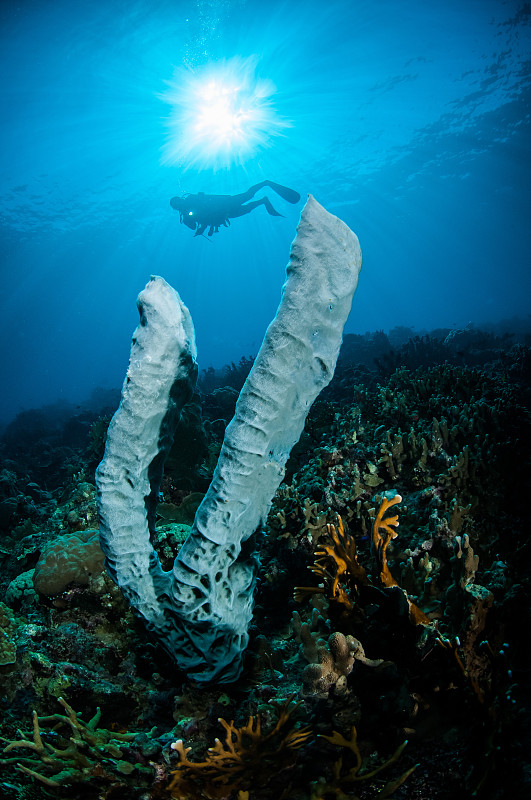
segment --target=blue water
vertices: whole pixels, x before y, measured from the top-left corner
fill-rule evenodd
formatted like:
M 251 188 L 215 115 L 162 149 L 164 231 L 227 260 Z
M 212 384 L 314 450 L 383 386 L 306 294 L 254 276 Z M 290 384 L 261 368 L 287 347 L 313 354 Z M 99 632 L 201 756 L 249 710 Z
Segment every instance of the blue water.
M 359 236 L 365 261 L 347 332 L 365 332 L 405 325 L 420 331 L 529 315 L 531 6 L 517 0 L 299 1 L 213 0 L 207 1 L 15 0 L 2 3 L 0 48 L 2 87 L 1 165 L 2 379 L 0 418 L 59 399 L 80 403 L 97 386 L 121 386 L 127 364 L 131 335 L 137 323 L 136 297 L 152 273 L 162 275 L 176 288 L 193 314 L 200 367 L 217 366 L 256 352 L 277 305 L 290 246 L 303 203 L 293 206 L 266 192 L 284 217 L 270 217 L 262 207 L 211 237 L 195 238 L 169 206 L 169 197 L 187 192 L 232 193 L 267 178 L 308 193 L 347 222 Z M 235 147 L 222 165 L 191 143 L 189 130 L 179 130 L 180 92 L 195 81 L 236 64 L 251 65 L 256 86 L 267 85 L 266 120 L 253 147 Z

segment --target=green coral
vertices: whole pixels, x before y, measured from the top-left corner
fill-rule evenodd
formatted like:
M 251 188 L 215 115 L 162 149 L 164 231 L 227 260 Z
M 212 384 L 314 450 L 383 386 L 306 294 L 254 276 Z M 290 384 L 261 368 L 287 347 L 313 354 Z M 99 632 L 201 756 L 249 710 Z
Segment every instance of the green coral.
M 31 736 L 19 731 L 20 739 L 8 741 L 3 753 L 10 753 L 16 750 L 30 750 L 31 756 L 10 756 L 0 760 L 0 764 L 15 764 L 18 769 L 51 788 L 57 788 L 96 779 L 114 781 L 118 775 L 127 775 L 133 772 L 152 774 L 151 770 L 146 768 L 140 763 L 126 758 L 128 746 L 136 741 L 143 734 L 129 733 L 120 733 L 99 727 L 101 713 L 99 708 L 86 724 L 63 698 L 59 696 L 58 701 L 66 713 L 40 717 L 33 711 L 33 731 Z M 51 723 L 52 727 L 48 735 L 41 732 L 41 724 Z M 47 739 L 52 737 L 53 744 Z

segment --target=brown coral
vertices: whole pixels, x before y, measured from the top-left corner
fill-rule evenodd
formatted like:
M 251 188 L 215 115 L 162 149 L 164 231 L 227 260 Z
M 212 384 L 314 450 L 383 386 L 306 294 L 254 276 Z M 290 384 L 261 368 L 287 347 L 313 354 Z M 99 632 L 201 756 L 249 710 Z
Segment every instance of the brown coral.
M 312 734 L 308 728 L 297 729 L 289 725 L 291 714 L 301 703 L 293 703 L 290 698 L 280 708 L 279 718 L 274 728 L 268 733 L 263 734 L 260 715 L 250 716 L 247 724 L 240 728 L 222 719 L 218 720 L 225 730 L 225 741 L 216 738 L 215 745 L 208 750 L 205 760 L 201 762 L 191 762 L 188 757 L 191 747 L 185 747 L 181 739 L 171 746 L 179 754 L 179 764 L 169 788 L 174 798 L 186 797 L 190 800 L 220 800 L 239 790 L 244 790 L 252 786 L 264 786 L 279 771 L 293 764 L 296 759 L 296 751 L 309 741 Z
M 373 544 L 379 567 L 379 579 L 385 588 L 399 586 L 393 577 L 388 567 L 386 551 L 389 544 L 398 535 L 396 529 L 399 524 L 397 515 L 385 518 L 386 511 L 391 507 L 401 502 L 402 498 L 399 494 L 390 499 L 383 498 L 373 525 Z M 416 625 L 428 625 L 432 622 L 427 615 L 410 600 L 406 592 L 401 588 L 408 604 L 410 621 Z M 383 529 L 384 534 L 380 533 Z
M 316 559 L 310 569 L 321 578 L 322 584 L 315 587 L 295 587 L 294 599 L 299 602 L 312 595 L 321 594 L 338 603 L 349 613 L 354 610 L 352 599 L 363 586 L 374 586 L 374 582 L 368 576 L 364 568 L 358 561 L 355 540 L 345 529 L 341 517 L 338 516 L 338 526 L 327 525 L 331 543 L 322 545 L 315 553 Z M 398 516 L 385 517 L 386 510 L 402 501 L 401 495 L 395 495 L 392 499 L 383 498 L 373 524 L 373 540 L 374 550 L 378 563 L 378 571 L 379 583 L 385 588 L 397 587 L 404 593 L 409 609 L 409 619 L 415 624 L 431 624 L 431 620 L 410 600 L 405 591 L 401 589 L 389 570 L 386 552 L 389 543 L 397 536 Z
M 335 730 L 331 736 L 319 735 L 332 744 L 349 750 L 354 754 L 355 762 L 354 766 L 347 770 L 343 769 L 343 757 L 339 758 L 333 765 L 333 777 L 330 783 L 323 781 L 314 784 L 312 793 L 311 800 L 319 800 L 323 798 L 335 796 L 339 800 L 357 799 L 350 792 L 346 785 L 370 780 L 397 761 L 407 744 L 407 740 L 401 744 L 387 761 L 372 769 L 362 771 L 364 766 L 363 759 L 357 743 L 357 728 L 353 725 L 351 729 L 350 740 Z M 407 770 L 398 778 L 387 782 L 385 786 L 377 792 L 377 796 L 382 799 L 391 797 L 394 792 L 419 765 L 415 765 Z

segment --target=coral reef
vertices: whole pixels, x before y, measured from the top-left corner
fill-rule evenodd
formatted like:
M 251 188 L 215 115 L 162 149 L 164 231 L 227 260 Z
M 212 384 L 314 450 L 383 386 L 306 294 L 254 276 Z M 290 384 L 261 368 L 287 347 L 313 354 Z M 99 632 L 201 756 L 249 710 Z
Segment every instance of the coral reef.
M 379 368 L 373 361 L 389 347 L 382 336 L 359 337 L 366 345 L 365 364 L 340 358 L 334 379 L 313 408 L 275 496 L 261 541 L 256 602 L 241 676 L 235 684 L 202 686 L 176 669 L 163 650 L 153 645 L 113 582 L 103 572 L 89 583 L 66 581 L 54 595 L 34 591 L 36 565 L 49 562 L 53 577 L 62 542 L 90 542 L 97 515 L 89 430 L 97 415 L 57 410 L 52 414 L 26 416 L 9 430 L 0 482 L 0 500 L 8 500 L 0 550 L 0 728 L 0 794 L 8 800 L 45 798 L 131 800 L 211 796 L 242 800 L 337 800 L 391 796 L 398 800 L 505 799 L 510 775 L 514 800 L 529 796 L 530 699 L 527 631 L 531 623 L 527 492 L 530 382 L 527 348 L 492 336 L 461 335 L 447 364 L 437 362 L 439 346 L 414 342 L 409 348 L 411 359 L 433 358 L 427 366 Z M 203 442 L 190 469 L 168 462 L 152 542 L 165 569 L 170 568 L 186 535 L 213 468 L 235 391 L 220 392 L 217 384 L 202 391 L 200 423 L 196 405 L 185 418 L 191 427 L 187 442 Z M 448 330 L 431 336 L 451 355 Z M 387 337 L 392 348 L 402 347 L 401 331 Z
M 362 644 L 350 634 L 346 636 L 340 632 L 331 633 L 327 641 L 315 638 L 306 628 L 306 622 L 300 626 L 300 636 L 304 655 L 309 663 L 302 673 L 303 693 L 326 698 L 332 689 L 335 695 L 347 692 L 347 678 L 353 670 L 355 659 L 370 666 L 378 666 L 382 663 L 382 659 L 372 660 L 366 658 Z

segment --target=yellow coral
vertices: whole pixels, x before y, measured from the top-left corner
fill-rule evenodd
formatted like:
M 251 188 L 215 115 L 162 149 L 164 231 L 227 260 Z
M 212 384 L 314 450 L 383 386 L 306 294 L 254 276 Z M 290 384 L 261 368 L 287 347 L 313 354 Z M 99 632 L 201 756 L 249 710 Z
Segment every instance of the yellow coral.
M 373 525 L 373 543 L 379 566 L 379 580 L 385 587 L 400 586 L 390 572 L 387 561 L 386 550 L 390 542 L 398 535 L 396 529 L 399 525 L 398 516 L 384 518 L 387 510 L 391 507 L 401 502 L 402 498 L 399 494 L 390 499 L 383 498 Z M 431 624 L 429 617 L 408 598 L 406 590 L 402 590 L 407 600 L 409 608 L 409 620 L 416 625 L 422 624 L 424 625 Z
M 327 525 L 330 544 L 322 544 L 315 552 L 316 561 L 310 568 L 322 581 L 321 586 L 309 587 L 296 587 L 294 591 L 294 599 L 299 602 L 314 594 L 321 594 L 342 605 L 347 612 L 353 611 L 354 607 L 351 598 L 352 591 L 358 592 L 360 587 L 374 585 L 368 576 L 363 566 L 358 562 L 355 539 L 346 530 L 339 515 L 337 525 Z M 375 554 L 378 561 L 379 582 L 386 588 L 398 586 L 389 569 L 386 552 L 389 543 L 397 536 L 398 516 L 385 517 L 386 510 L 402 501 L 399 494 L 390 499 L 384 497 L 374 520 L 372 536 Z M 431 624 L 431 620 L 409 599 L 406 591 L 402 590 L 407 600 L 410 620 L 415 624 Z M 347 589 L 342 583 L 342 579 L 346 579 Z
M 384 586 L 392 586 L 397 584 L 391 574 L 387 563 L 386 550 L 390 542 L 398 535 L 395 529 L 399 524 L 398 519 L 398 515 L 384 519 L 384 515 L 389 508 L 401 502 L 402 498 L 398 493 L 391 499 L 383 498 L 373 525 L 373 544 L 379 561 L 380 569 L 379 579 Z M 380 534 L 383 529 L 384 535 Z
M 343 524 L 342 518 L 338 514 L 337 525 L 328 524 L 327 529 L 331 544 L 322 544 L 315 552 L 316 561 L 310 568 L 312 572 L 320 577 L 329 588 L 328 592 L 329 598 L 341 604 L 348 610 L 352 610 L 353 606 L 346 591 L 341 582 L 342 577 L 348 578 L 350 586 L 368 585 L 369 581 L 365 570 L 358 562 L 355 539 L 347 532 Z M 295 587 L 294 598 L 299 602 L 309 595 L 317 593 L 325 593 L 324 587 Z

